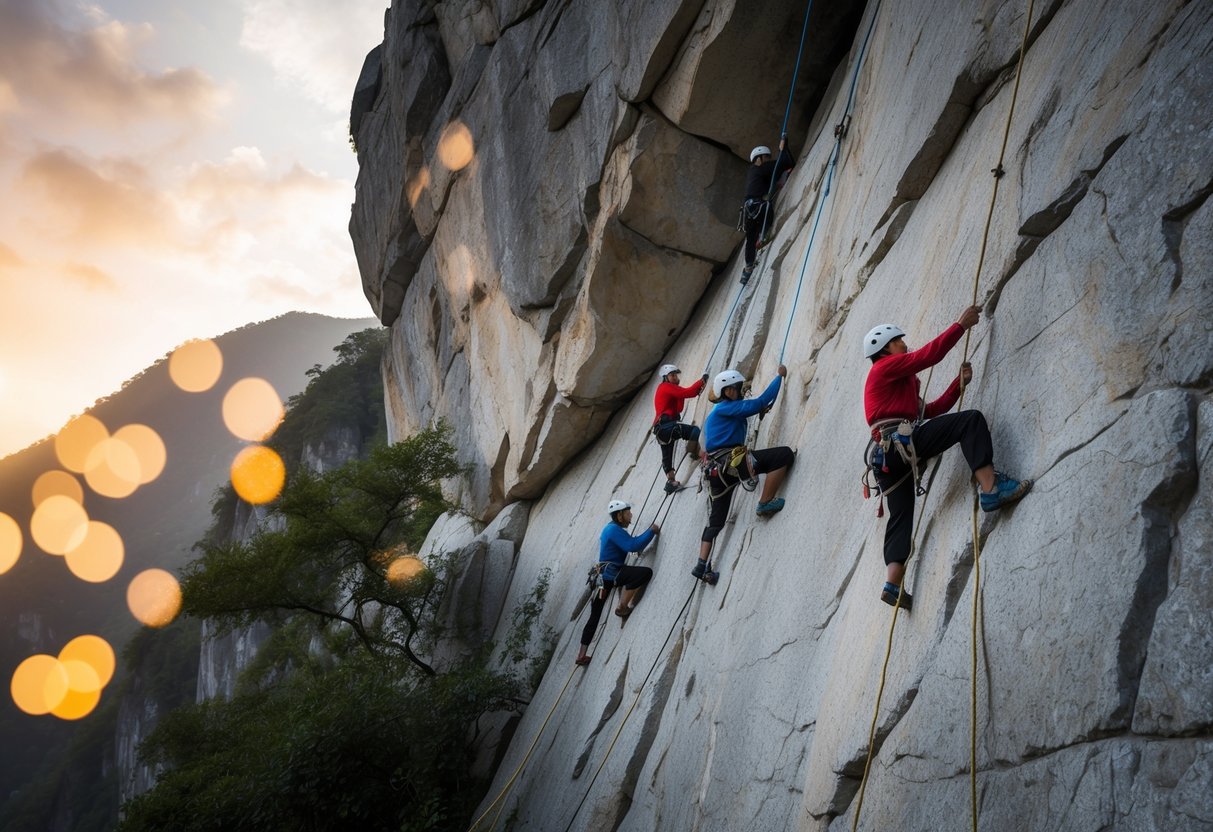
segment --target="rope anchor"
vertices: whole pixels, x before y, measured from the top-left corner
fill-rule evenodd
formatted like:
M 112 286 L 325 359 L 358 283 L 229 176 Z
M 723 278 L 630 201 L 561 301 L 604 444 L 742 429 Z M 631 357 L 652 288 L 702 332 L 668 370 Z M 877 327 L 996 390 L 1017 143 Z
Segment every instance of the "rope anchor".
M 852 118 L 850 114 L 846 114 L 840 122 L 834 126 L 833 135 L 839 139 L 845 138 L 849 131 Z

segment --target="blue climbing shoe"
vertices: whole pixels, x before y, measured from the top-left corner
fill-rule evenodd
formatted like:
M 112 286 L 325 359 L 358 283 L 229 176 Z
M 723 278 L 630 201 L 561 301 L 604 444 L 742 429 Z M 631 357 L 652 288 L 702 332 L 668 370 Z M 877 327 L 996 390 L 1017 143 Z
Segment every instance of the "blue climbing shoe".
M 743 267 L 740 282 L 742 285 L 746 285 L 754 270 L 754 264 Z
M 756 514 L 760 516 L 769 516 L 778 512 L 784 508 L 785 502 L 784 498 L 777 497 L 765 503 L 759 503 L 756 509 Z
M 909 612 L 912 610 L 913 600 L 909 592 L 894 584 L 887 582 L 884 585 L 880 598 L 883 602 L 896 608 L 898 600 L 898 595 L 901 595 L 900 609 Z
M 1015 480 L 1000 472 L 995 472 L 995 486 L 992 492 L 980 492 L 980 501 L 981 509 L 985 512 L 991 512 L 1016 502 L 1024 496 L 1032 488 L 1033 480 Z
M 699 560 L 691 572 L 693 577 L 710 585 L 715 585 L 719 577 L 719 572 L 710 571 L 707 567 L 707 561 Z

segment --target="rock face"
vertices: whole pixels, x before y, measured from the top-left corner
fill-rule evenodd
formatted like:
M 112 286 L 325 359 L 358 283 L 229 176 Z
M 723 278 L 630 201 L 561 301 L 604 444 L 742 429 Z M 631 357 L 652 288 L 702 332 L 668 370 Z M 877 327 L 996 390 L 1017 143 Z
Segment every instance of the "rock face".
M 523 497 L 531 501 L 520 545 L 508 536 L 498 564 L 477 523 L 443 523 L 438 551 L 478 545 L 484 553 L 459 614 L 479 628 L 522 601 L 544 567 L 554 573 L 544 621 L 562 634 L 552 663 L 502 758 L 486 804 L 522 769 L 503 802 L 514 829 L 851 829 L 892 613 L 879 600 L 883 522 L 861 498 L 863 333 L 877 322 L 896 321 L 918 346 L 949 325 L 971 298 L 1024 23 L 1024 4 L 984 3 L 960 16 L 943 0 L 816 5 L 809 40 L 815 77 L 798 96 L 791 143 L 800 161 L 780 196 L 775 235 L 758 275 L 741 291 L 733 225 L 748 143 L 775 141 L 803 9 L 798 3 L 666 2 L 548 3 L 393 3 L 377 96 L 356 135 L 362 167 L 352 226 L 368 295 L 394 336 L 385 372 L 389 413 L 396 436 L 445 416 L 473 470 L 461 497 L 481 522 Z M 977 295 L 986 312 L 969 349 L 976 376 L 963 404 L 988 415 L 999 468 L 1037 480 L 1033 494 L 1013 509 L 979 517 L 980 587 L 975 568 L 968 469 L 955 449 L 928 468 L 931 487 L 908 580 L 916 609 L 898 618 L 859 829 L 953 829 L 969 824 L 970 731 L 975 730 L 980 828 L 994 830 L 1213 830 L 1213 538 L 1210 439 L 1213 434 L 1213 3 L 1037 2 Z M 693 490 L 657 505 L 658 452 L 648 434 L 656 365 L 670 359 L 693 375 L 735 366 L 764 386 L 782 359 L 790 371 L 780 401 L 760 425 L 756 446 L 787 445 L 799 450 L 781 515 L 756 520 L 754 496 L 740 492 L 715 552 L 721 583 L 708 588 L 689 579 L 707 509 Z M 584 618 L 582 585 L 611 497 L 645 503 L 637 527 L 661 519 L 652 583 L 625 630 L 609 620 L 585 671 L 572 665 Z M 471 134 L 475 154 L 459 171 L 439 162 L 455 121 Z M 960 347 L 923 382 L 937 396 L 959 369 Z M 836 151 L 834 133 L 853 90 L 852 120 Z M 549 711 L 540 752 L 523 759 Z M 691 401 L 687 415 L 701 424 L 709 404 Z M 433 113 L 420 127 L 402 114 Z

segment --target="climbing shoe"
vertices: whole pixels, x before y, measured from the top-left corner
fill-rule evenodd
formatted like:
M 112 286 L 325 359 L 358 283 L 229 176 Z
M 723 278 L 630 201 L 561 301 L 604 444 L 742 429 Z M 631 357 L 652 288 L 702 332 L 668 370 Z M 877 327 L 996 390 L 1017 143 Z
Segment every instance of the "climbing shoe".
M 1021 481 L 1011 478 L 1000 472 L 995 472 L 995 483 L 993 492 L 980 492 L 980 501 L 981 509 L 985 512 L 991 512 L 1014 503 L 1023 497 L 1032 488 L 1033 480 L 1025 480 Z
M 665 494 L 675 494 L 687 487 L 674 480 L 668 480 L 664 487 Z
M 904 591 L 899 586 L 886 582 L 881 594 L 881 600 L 888 605 L 896 607 L 899 593 L 901 596 L 900 608 L 908 612 L 912 610 L 913 601 L 912 597 L 908 591 Z
M 575 660 L 575 665 L 584 667 L 588 665 L 592 661 L 592 656 L 588 655 L 584 656 L 578 657 Z
M 785 504 L 785 499 L 777 497 L 767 502 L 760 502 L 756 509 L 756 514 L 760 516 L 769 516 L 781 511 Z
M 744 267 L 741 274 L 740 283 L 743 285 L 747 284 L 750 277 L 754 270 L 754 265 L 751 264 Z
M 632 612 L 633 608 L 629 607 L 625 607 L 621 608 L 617 607 L 614 612 L 616 616 L 626 619 Z
M 711 585 L 716 585 L 720 573 L 708 570 L 706 561 L 699 560 L 691 572 L 692 576 Z

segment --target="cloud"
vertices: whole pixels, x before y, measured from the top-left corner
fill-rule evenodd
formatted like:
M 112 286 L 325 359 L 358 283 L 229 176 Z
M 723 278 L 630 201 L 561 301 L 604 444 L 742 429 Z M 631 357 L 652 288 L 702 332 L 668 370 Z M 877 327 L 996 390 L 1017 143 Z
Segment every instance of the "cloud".
M 335 112 L 348 113 L 353 91 L 365 54 L 383 39 L 385 1 L 364 0 L 354 3 L 336 3 L 331 0 L 245 0 L 241 45 L 265 58 L 282 80 L 297 85 L 306 96 Z
M 91 291 L 118 291 L 118 282 L 107 273 L 94 266 L 82 263 L 68 263 L 63 266 L 63 273 Z
M 0 90 L 0 115 L 18 109 L 40 109 L 86 123 L 120 124 L 132 121 L 165 118 L 192 120 L 211 118 L 226 99 L 225 93 L 204 73 L 194 68 L 170 68 L 151 73 L 137 65 L 136 56 L 139 48 L 155 35 L 149 24 L 131 25 L 103 18 L 95 8 L 86 18 L 76 17 L 52 0 L 0 0 L 0 75 L 4 88 Z M 61 21 L 78 25 L 71 29 Z
M 17 181 L 17 188 L 32 200 L 40 200 L 42 204 L 28 207 L 40 209 L 30 212 L 49 236 L 62 236 L 79 242 L 112 245 L 154 246 L 163 243 L 175 234 L 173 213 L 142 165 L 130 159 L 95 160 L 73 151 L 57 149 L 39 152 L 26 162 Z
M 25 262 L 12 248 L 0 242 L 0 269 L 15 268 L 19 268 L 25 265 Z

